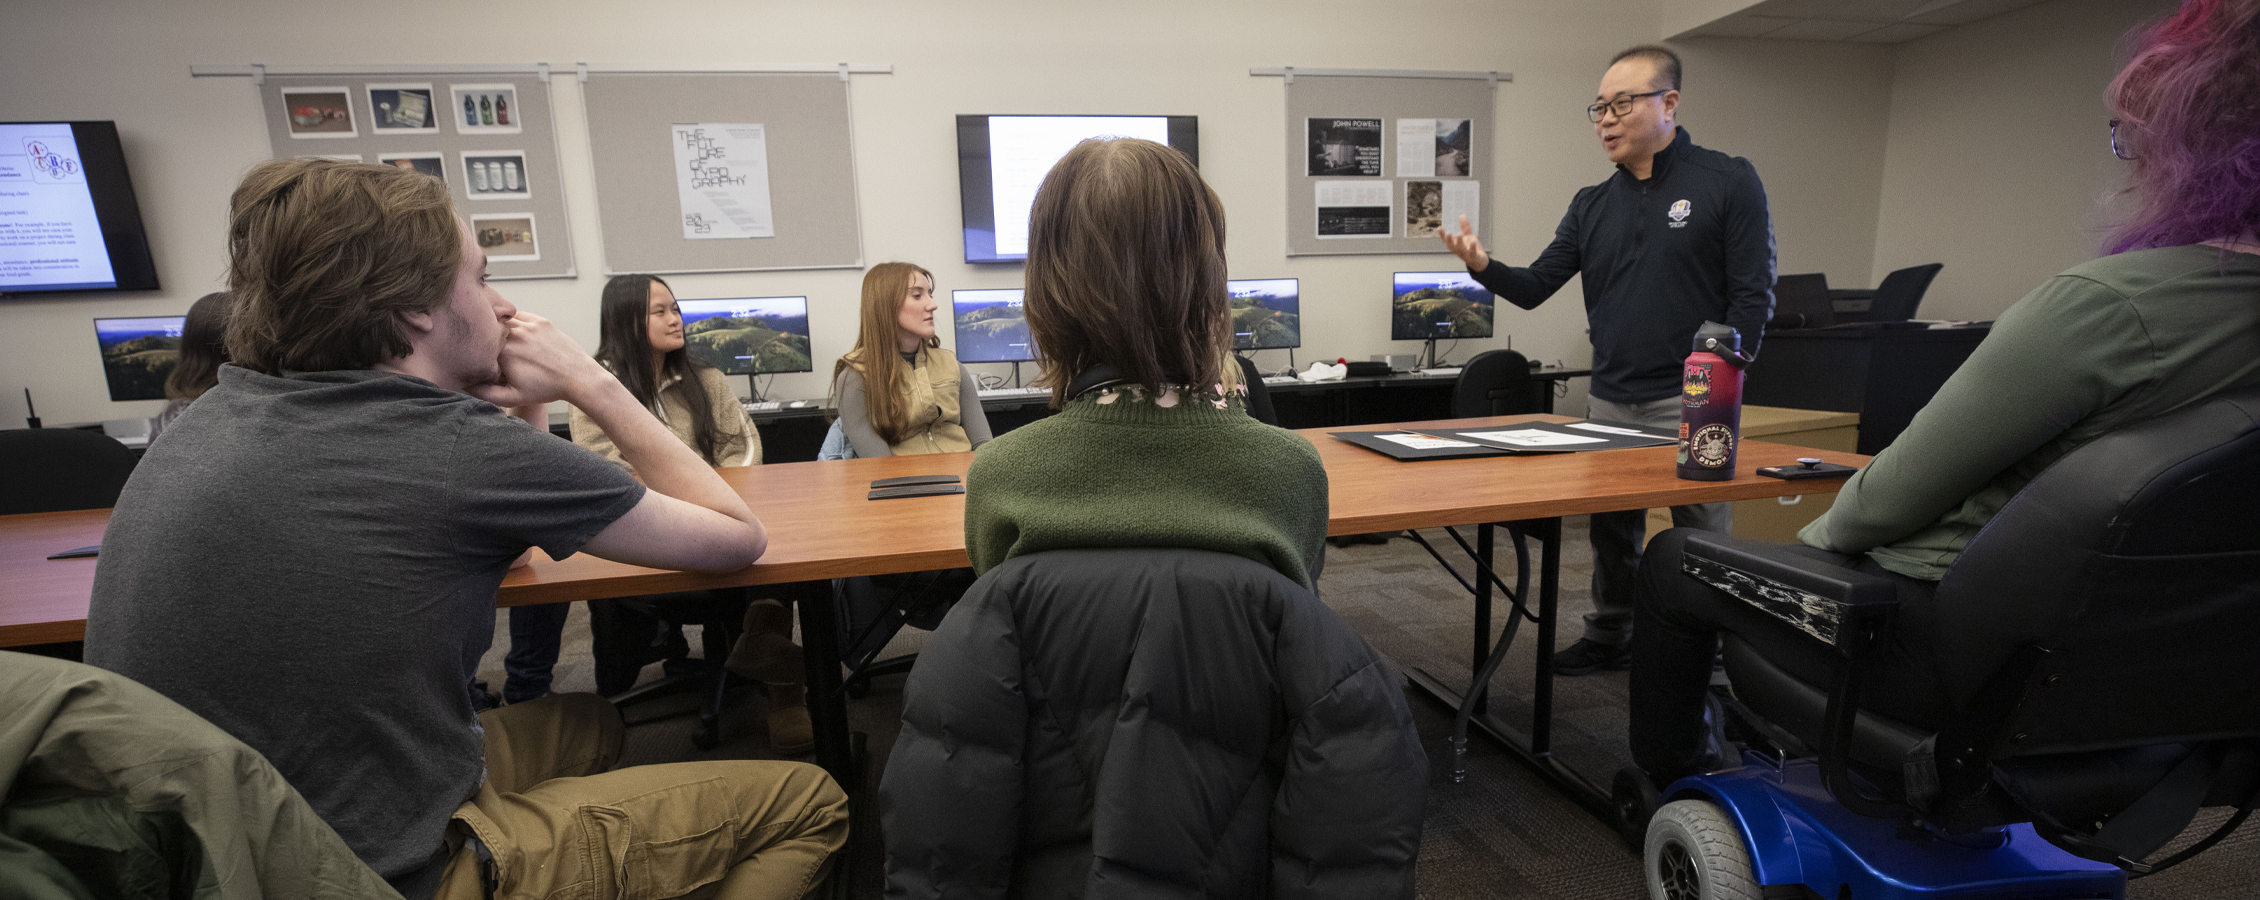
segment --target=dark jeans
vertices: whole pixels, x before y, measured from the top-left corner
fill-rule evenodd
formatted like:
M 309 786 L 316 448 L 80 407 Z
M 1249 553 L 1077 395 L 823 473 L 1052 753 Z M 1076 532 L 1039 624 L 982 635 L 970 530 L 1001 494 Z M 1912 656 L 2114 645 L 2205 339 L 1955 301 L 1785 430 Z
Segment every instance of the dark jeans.
M 1834 683 L 1841 656 L 1818 640 L 1745 603 L 1681 572 L 1685 543 L 1692 530 L 1677 528 L 1659 534 L 1648 546 L 1635 584 L 1636 626 L 1633 631 L 1630 694 L 1630 742 L 1634 762 L 1660 784 L 1731 761 L 1705 759 L 1703 705 L 1722 631 L 1735 633 L 1775 665 L 1803 681 L 1825 689 Z M 1897 584 L 1900 606 L 1891 638 L 1873 656 L 1859 706 L 1914 727 L 1939 727 L 1951 713 L 1952 705 L 1930 662 L 1929 639 L 1936 582 L 1917 580 L 1886 571 L 1865 557 L 1848 557 L 1799 545 L 1786 545 L 1793 552 L 1889 579 Z
M 1647 509 L 1591 514 L 1589 522 L 1589 536 L 1594 556 L 1591 595 L 1593 610 L 1585 615 L 1583 639 L 1613 647 L 1628 646 L 1635 619 L 1637 570 L 1642 558 Z M 1588 413 L 1591 418 L 1669 429 L 1680 423 L 1682 401 L 1678 395 L 1641 403 L 1623 404 L 1591 397 Z M 1729 502 L 1671 506 L 1672 525 L 1731 535 L 1733 505 Z
M 538 698 L 549 693 L 554 666 L 561 652 L 562 633 L 570 611 L 569 602 L 510 607 L 508 623 L 511 643 L 504 660 L 507 677 L 503 693 L 505 702 L 513 704 Z

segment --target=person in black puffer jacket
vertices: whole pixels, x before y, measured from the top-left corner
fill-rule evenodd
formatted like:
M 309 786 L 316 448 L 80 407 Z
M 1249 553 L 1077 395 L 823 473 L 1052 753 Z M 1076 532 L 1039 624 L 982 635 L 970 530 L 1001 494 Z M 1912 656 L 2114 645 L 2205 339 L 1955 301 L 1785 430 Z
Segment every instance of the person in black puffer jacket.
M 1402 679 L 1352 629 L 1304 588 L 1259 562 L 1207 550 L 1124 548 L 1052 551 L 1011 559 L 979 579 L 926 645 L 906 687 L 903 728 L 880 784 L 889 898 L 1033 897 L 1410 898 L 1420 835 L 1427 765 L 1401 689 Z

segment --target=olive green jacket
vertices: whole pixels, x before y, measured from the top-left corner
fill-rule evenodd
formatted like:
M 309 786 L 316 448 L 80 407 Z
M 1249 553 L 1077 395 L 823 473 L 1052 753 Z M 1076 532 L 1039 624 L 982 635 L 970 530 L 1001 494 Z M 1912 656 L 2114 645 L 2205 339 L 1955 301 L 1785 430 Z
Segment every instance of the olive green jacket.
M 170 700 L 122 676 L 86 665 L 0 651 L 0 872 L 0 894 L 39 900 L 174 900 L 318 900 L 372 898 L 399 900 L 399 895 L 362 862 L 261 755 Z
M 1940 581 L 1969 541 L 2040 471 L 2088 441 L 2135 423 L 2260 383 L 2260 257 L 2197 244 L 2123 253 L 2083 263 L 2051 279 L 2005 311 L 1986 338 L 1896 440 L 1844 486 L 1830 511 L 1800 531 L 1801 541 L 1827 551 L 1866 555 L 1888 570 L 1917 579 Z

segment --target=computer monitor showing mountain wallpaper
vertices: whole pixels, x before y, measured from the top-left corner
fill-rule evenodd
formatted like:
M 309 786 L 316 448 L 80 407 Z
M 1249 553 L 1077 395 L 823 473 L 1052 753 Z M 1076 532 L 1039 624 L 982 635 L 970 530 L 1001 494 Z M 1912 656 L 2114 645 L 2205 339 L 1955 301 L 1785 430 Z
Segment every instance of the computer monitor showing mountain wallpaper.
M 1249 350 L 1297 348 L 1301 346 L 1299 312 L 1299 280 L 1288 279 L 1245 279 L 1228 281 L 1229 306 L 1233 325 L 1235 349 Z
M 1035 360 L 1035 352 L 1023 309 L 1023 291 L 1019 289 L 953 290 L 953 322 L 957 357 L 963 362 L 1018 362 Z
M 1392 296 L 1392 340 L 1418 340 L 1493 337 L 1495 296 L 1465 272 L 1395 272 Z
M 679 300 L 687 345 L 694 358 L 732 375 L 812 372 L 812 365 L 806 296 Z
M 185 316 L 162 317 L 96 318 L 94 323 L 110 397 L 114 401 L 165 399 L 164 386 L 179 358 Z

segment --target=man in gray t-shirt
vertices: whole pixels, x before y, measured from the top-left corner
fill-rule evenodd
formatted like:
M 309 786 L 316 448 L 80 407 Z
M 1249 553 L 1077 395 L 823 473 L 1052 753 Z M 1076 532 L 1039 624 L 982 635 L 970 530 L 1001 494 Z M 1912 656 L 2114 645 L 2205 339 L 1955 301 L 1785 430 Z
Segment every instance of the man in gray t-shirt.
M 379 371 L 302 372 L 279 378 L 227 365 L 219 382 L 144 460 L 120 499 L 104 541 L 87 638 L 87 662 L 130 675 L 261 751 L 368 863 L 385 875 L 429 864 L 444 825 L 484 777 L 483 746 L 463 687 L 493 634 L 495 592 L 513 560 L 528 545 L 568 557 L 639 502 L 646 490 L 617 467 L 468 395 Z
M 255 166 L 231 200 L 228 357 L 219 382 L 153 446 L 122 494 L 105 539 L 87 624 L 86 660 L 143 682 L 263 753 L 368 865 L 411 900 L 479 900 L 488 881 L 495 897 L 672 897 L 726 878 L 733 894 L 798 898 L 846 836 L 845 797 L 821 770 L 793 762 L 733 761 L 609 770 L 620 750 L 620 717 L 602 698 L 575 694 L 474 714 L 463 687 L 492 636 L 495 590 L 517 556 L 535 546 L 560 559 L 578 552 L 648 566 L 725 572 L 751 564 L 767 547 L 764 529 L 742 499 L 567 336 L 486 286 L 484 254 L 439 180 L 393 168 L 300 158 Z M 562 398 L 597 420 L 644 480 L 512 416 Z

